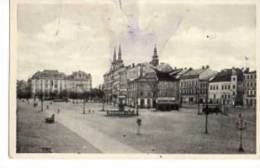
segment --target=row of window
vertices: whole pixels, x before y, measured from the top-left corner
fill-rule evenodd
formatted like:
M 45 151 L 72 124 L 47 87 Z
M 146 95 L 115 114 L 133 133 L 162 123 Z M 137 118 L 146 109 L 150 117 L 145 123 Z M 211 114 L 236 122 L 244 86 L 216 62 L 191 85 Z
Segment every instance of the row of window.
M 212 90 L 220 90 L 218 89 L 225 90 L 230 90 L 231 86 L 232 86 L 232 89 L 236 89 L 236 85 L 234 85 L 224 84 L 226 85 L 221 85 L 221 87 L 218 86 L 220 85 L 210 85 L 209 89 Z
M 248 90 L 248 94 L 247 92 L 248 96 L 255 96 L 256 94 L 256 90 Z
M 244 76 L 246 77 L 244 78 L 249 79 L 256 79 L 256 75 L 254 74 L 248 74 Z
M 246 86 L 249 87 L 256 87 L 256 82 L 246 82 Z
M 188 87 L 197 86 L 198 85 L 198 81 L 193 81 L 195 80 L 191 81 L 184 81 L 180 82 L 180 86 L 183 87 Z

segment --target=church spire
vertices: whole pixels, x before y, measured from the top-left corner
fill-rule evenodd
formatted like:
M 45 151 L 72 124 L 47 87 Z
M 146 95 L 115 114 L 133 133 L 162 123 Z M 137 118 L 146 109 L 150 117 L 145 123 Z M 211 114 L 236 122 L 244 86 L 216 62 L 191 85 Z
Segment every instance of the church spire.
M 113 61 L 113 63 L 116 62 L 116 48 L 114 48 Z
M 154 52 L 152 57 L 152 61 L 150 63 L 155 66 L 157 66 L 159 64 L 159 60 L 158 57 L 156 43 L 154 47 Z
M 158 57 L 157 52 L 157 48 L 155 43 L 154 49 L 154 53 L 153 57 Z
M 123 60 L 122 59 L 121 46 L 119 45 L 118 58 L 119 61 Z

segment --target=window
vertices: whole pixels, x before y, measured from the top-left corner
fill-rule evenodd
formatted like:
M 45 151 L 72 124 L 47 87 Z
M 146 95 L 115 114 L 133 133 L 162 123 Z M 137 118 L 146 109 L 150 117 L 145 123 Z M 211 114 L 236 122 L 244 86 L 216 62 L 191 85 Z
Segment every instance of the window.
M 237 86 L 233 85 L 233 89 L 237 88 L 235 87 Z
M 235 81 L 236 79 L 236 77 L 233 77 L 232 80 Z

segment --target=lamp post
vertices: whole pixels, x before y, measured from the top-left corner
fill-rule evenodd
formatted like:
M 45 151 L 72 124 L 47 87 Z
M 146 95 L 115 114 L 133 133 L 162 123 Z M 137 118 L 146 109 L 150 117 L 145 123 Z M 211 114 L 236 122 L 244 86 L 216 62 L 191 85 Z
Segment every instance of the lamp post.
M 208 82 L 206 85 L 207 90 L 206 95 L 206 101 L 205 116 L 205 134 L 208 134 L 208 116 L 209 112 L 208 107 Z
M 41 112 L 43 112 L 43 82 L 41 78 L 41 97 L 40 95 L 41 101 Z
M 142 124 L 142 120 L 143 119 L 139 118 L 136 120 L 137 126 L 137 135 L 140 135 L 140 128 Z
M 200 112 L 200 108 L 199 97 L 200 99 L 199 91 L 200 91 L 198 86 L 196 86 L 197 96 L 198 112 L 197 113 L 199 116 Z
M 238 120 L 236 124 L 237 124 L 237 128 L 238 128 L 240 132 L 239 139 L 240 142 L 238 151 L 240 152 L 244 152 L 243 143 L 243 134 L 242 134 L 243 132 L 246 128 L 246 122 L 245 122 L 243 117 L 241 113 L 240 113 L 238 117 Z
M 138 95 L 139 93 L 138 94 L 139 90 L 138 87 L 139 89 L 138 84 L 139 86 L 138 81 L 137 79 L 136 84 L 136 112 L 137 116 L 139 116 L 139 112 L 138 103 Z

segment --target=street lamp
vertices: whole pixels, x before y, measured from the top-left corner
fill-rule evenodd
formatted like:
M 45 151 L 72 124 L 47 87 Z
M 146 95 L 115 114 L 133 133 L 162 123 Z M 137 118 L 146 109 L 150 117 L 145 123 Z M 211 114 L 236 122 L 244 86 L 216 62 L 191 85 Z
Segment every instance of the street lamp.
M 140 128 L 142 124 L 142 120 L 143 119 L 139 118 L 136 120 L 137 126 L 137 135 L 140 135 Z
M 137 116 L 139 116 L 139 112 L 138 101 L 138 96 L 139 92 L 138 94 L 139 90 L 138 84 L 139 86 L 138 81 L 137 79 L 136 84 L 136 112 Z
M 200 108 L 199 97 L 200 99 L 199 91 L 200 91 L 198 86 L 196 86 L 197 96 L 198 112 L 197 113 L 199 116 L 200 112 Z
M 240 113 L 238 117 L 238 120 L 236 124 L 237 124 L 237 128 L 239 129 L 240 133 L 240 138 L 239 136 L 240 142 L 238 151 L 240 152 L 244 152 L 243 144 L 242 137 L 243 130 L 247 129 L 246 128 L 246 122 L 245 122 L 243 117 L 241 113 Z
M 209 112 L 208 105 L 208 82 L 206 85 L 207 90 L 206 95 L 206 101 L 205 116 L 205 134 L 208 134 L 208 116 Z
M 43 112 L 43 97 L 44 99 L 43 94 L 43 82 L 41 78 L 41 96 L 40 94 L 41 102 L 41 112 Z

